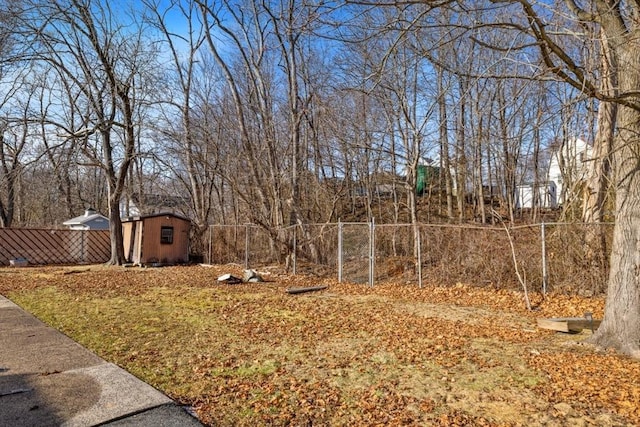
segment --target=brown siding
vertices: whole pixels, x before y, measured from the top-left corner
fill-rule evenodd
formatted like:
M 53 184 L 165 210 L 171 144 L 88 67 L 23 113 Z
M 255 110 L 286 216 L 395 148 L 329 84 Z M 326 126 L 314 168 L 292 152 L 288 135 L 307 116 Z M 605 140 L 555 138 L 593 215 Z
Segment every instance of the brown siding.
M 190 221 L 170 215 L 156 215 L 154 216 L 137 218 L 123 223 L 123 231 L 125 247 L 125 256 L 132 255 L 129 260 L 134 263 L 147 264 L 151 263 L 174 264 L 188 262 Z M 161 227 L 173 227 L 173 244 L 161 243 Z M 133 241 L 133 248 L 130 247 Z

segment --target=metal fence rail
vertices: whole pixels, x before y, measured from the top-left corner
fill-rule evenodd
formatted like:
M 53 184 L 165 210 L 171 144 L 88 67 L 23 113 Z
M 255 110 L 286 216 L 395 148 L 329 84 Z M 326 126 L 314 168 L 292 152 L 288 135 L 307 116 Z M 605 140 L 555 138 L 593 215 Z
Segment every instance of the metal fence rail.
M 255 225 L 214 225 L 210 226 L 208 263 L 237 263 L 249 268 L 275 263 L 286 263 L 293 273 L 310 273 L 318 275 L 335 275 L 338 280 L 373 285 L 377 282 L 388 281 L 421 285 L 426 283 L 453 284 L 460 282 L 500 288 L 520 288 L 522 284 L 517 279 L 515 265 L 529 289 L 545 292 L 549 289 L 597 294 L 604 291 L 608 273 L 608 260 L 611 244 L 612 224 L 586 224 L 552 223 L 527 225 L 508 228 L 466 225 L 345 223 L 340 222 L 331 224 L 307 224 L 268 232 Z M 596 246 L 586 244 L 587 236 L 597 236 Z

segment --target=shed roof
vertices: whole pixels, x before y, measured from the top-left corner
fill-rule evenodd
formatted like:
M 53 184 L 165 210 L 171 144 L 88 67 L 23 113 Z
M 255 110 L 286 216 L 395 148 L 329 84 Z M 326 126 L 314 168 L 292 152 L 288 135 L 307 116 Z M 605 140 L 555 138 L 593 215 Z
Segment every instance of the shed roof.
M 167 212 L 163 213 L 156 213 L 147 215 L 135 216 L 124 218 L 122 220 L 123 224 L 125 222 L 130 222 L 143 220 L 149 218 L 159 217 L 164 216 L 168 216 L 190 222 L 191 221 L 189 218 L 179 215 L 178 215 L 174 213 Z

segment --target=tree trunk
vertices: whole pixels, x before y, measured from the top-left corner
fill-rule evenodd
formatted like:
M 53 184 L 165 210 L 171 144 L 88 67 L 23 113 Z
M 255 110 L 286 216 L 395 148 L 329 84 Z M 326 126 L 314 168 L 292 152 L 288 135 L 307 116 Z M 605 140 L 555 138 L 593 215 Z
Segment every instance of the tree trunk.
M 537 221 L 543 207 L 549 207 L 551 201 L 547 193 L 548 189 L 548 184 L 545 182 L 541 182 L 540 175 L 540 147 L 541 143 L 540 132 L 540 128 L 542 111 L 539 105 L 536 114 L 536 124 L 533 136 L 533 142 L 534 146 L 533 151 L 533 202 L 531 212 L 531 222 L 534 223 Z M 541 190 L 541 186 L 544 186 L 545 191 L 545 195 L 543 199 L 540 198 Z
M 119 209 L 119 197 L 116 199 L 110 195 L 109 200 L 109 218 L 110 228 L 111 250 L 111 257 L 107 264 L 112 265 L 123 265 L 126 261 L 124 254 L 123 235 Z
M 592 157 L 589 161 L 589 170 L 584 188 L 582 219 L 586 225 L 584 243 L 586 261 L 596 265 L 603 265 L 606 257 L 606 235 L 604 227 L 591 224 L 601 223 L 604 219 L 605 204 L 610 186 L 610 157 L 615 135 L 615 125 L 618 105 L 612 102 L 600 101 L 598 109 L 597 124 L 597 132 L 595 138 Z M 609 55 L 609 47 L 605 36 L 602 32 L 601 59 L 603 77 L 601 83 L 602 92 L 615 97 L 617 82 L 612 71 L 615 65 Z
M 5 143 L 3 134 L 0 132 L 0 183 L 3 179 L 6 182 L 3 189 L 6 193 L 6 202 L 3 203 L 2 198 L 0 198 L 0 228 L 7 228 L 12 226 L 15 204 L 15 190 L 16 184 L 15 163 L 15 159 L 8 159 L 9 156 L 5 154 Z
M 636 108 L 620 105 L 618 117 L 618 133 L 614 141 L 613 157 L 616 192 L 615 210 L 616 214 L 609 274 L 607 297 L 603 322 L 596 333 L 592 338 L 592 342 L 605 347 L 612 347 L 633 357 L 640 358 L 640 251 L 637 246 L 640 239 L 640 171 L 638 166 L 640 147 L 640 111 Z M 619 69 L 624 71 L 618 73 L 620 91 L 630 92 L 640 87 L 640 56 L 637 49 L 637 38 L 633 38 L 618 48 Z
M 466 100 L 463 96 L 459 101 L 458 118 L 458 123 L 456 147 L 456 176 L 458 219 L 461 224 L 465 217 L 465 204 L 466 186 L 467 178 L 466 173 L 467 165 L 465 141 L 466 137 L 465 133 L 466 129 Z M 468 84 L 465 77 L 459 77 L 459 90 L 461 94 L 467 93 Z
M 505 111 L 507 103 L 503 92 L 504 88 L 500 87 L 498 92 L 499 126 L 502 148 L 503 178 L 504 182 L 506 207 L 508 212 L 510 221 L 514 222 L 516 184 L 516 171 L 518 158 L 510 144 L 508 119 Z
M 440 161 L 440 193 L 444 187 L 446 196 L 447 218 L 452 221 L 454 217 L 453 208 L 453 191 L 449 150 L 447 108 L 445 96 L 445 90 L 443 80 L 443 70 L 440 66 L 436 67 L 437 75 L 439 118 Z
M 482 151 L 483 146 L 482 142 L 484 137 L 483 128 L 483 122 L 479 107 L 476 103 L 476 112 L 478 115 L 478 126 L 475 144 L 474 172 L 476 205 L 476 216 L 483 225 L 487 221 L 486 213 L 486 209 L 484 201 L 483 175 L 482 160 L 483 160 Z

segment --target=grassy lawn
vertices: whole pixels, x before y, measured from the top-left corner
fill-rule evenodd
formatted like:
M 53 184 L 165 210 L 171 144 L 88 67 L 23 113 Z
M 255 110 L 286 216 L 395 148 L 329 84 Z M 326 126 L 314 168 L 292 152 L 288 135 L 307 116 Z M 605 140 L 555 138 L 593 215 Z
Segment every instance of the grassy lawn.
M 0 293 L 109 361 L 117 364 L 182 403 L 193 406 L 201 420 L 208 425 L 556 425 L 640 425 L 640 362 L 596 349 L 582 342 L 591 332 L 573 335 L 558 334 L 536 328 L 536 317 L 582 316 L 588 310 L 601 319 L 604 300 L 553 295 L 545 300 L 534 294 L 537 311 L 527 313 L 520 293 L 461 285 L 446 287 L 424 287 L 384 284 L 371 289 L 365 285 L 338 284 L 334 281 L 272 273 L 265 284 L 220 285 L 215 278 L 224 273 L 242 274 L 237 266 L 183 267 L 152 269 L 128 269 L 99 267 L 0 269 Z M 292 296 L 284 292 L 287 287 L 328 284 L 328 290 Z

